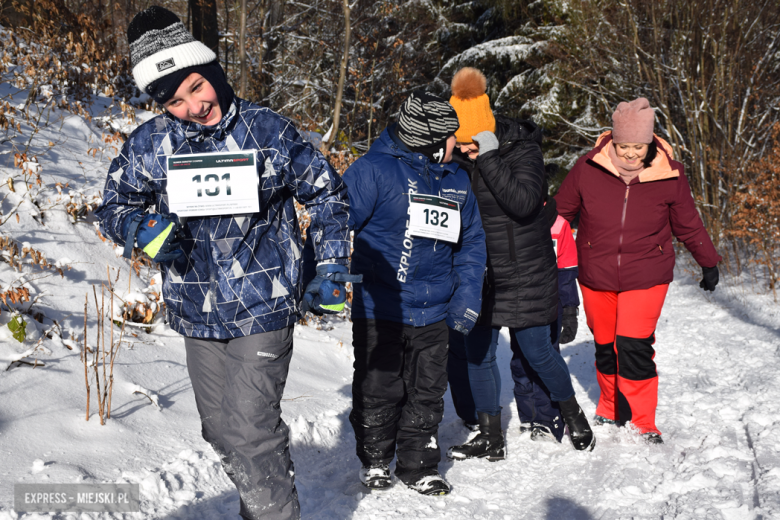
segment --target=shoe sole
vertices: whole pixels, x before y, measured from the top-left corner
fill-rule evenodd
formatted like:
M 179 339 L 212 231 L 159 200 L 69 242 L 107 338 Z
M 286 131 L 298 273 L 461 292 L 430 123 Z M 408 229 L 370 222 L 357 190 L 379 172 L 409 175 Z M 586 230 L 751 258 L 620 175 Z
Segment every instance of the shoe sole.
M 417 489 L 412 486 L 408 486 L 408 488 L 424 496 L 438 496 L 449 495 L 452 489 L 441 489 L 421 490 Z
M 371 491 L 385 491 L 389 490 L 392 486 L 392 483 L 388 483 L 387 485 L 379 486 L 371 486 L 365 483 L 362 483 L 364 488 Z
M 506 455 L 491 455 L 471 456 L 471 457 L 463 455 L 461 456 L 454 456 L 448 453 L 446 458 L 450 461 L 458 461 L 474 459 L 486 459 L 491 462 L 495 462 L 507 459 L 506 458 Z

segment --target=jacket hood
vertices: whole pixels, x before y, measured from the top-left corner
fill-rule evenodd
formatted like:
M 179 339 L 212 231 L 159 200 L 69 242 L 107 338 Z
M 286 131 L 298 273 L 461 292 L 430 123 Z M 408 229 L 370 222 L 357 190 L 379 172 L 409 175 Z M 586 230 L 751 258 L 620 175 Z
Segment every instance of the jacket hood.
M 384 129 L 377 140 L 372 145 L 370 149 L 370 153 L 379 153 L 393 156 L 402 160 L 410 164 L 412 163 L 412 152 L 406 148 L 399 142 L 394 139 L 390 132 L 394 132 L 396 122 Z
M 234 96 L 228 111 L 216 125 L 208 126 L 202 125 L 198 123 L 181 119 L 174 116 L 165 111 L 165 116 L 170 122 L 175 132 L 179 133 L 189 140 L 200 142 L 209 137 L 219 140 L 228 130 L 236 120 L 238 115 L 241 101 L 238 97 Z
M 680 173 L 679 167 L 673 164 L 673 152 L 671 146 L 663 139 L 654 134 L 654 140 L 657 146 L 658 150 L 656 157 L 648 168 L 644 168 L 638 176 L 639 182 L 650 182 L 670 178 L 679 177 Z M 609 156 L 609 150 L 608 146 L 612 144 L 612 131 L 607 131 L 600 135 L 593 150 L 585 156 L 620 179 L 620 175 Z
M 534 123 L 530 121 L 514 119 L 499 115 L 496 115 L 496 135 L 499 141 L 501 151 L 511 148 L 519 141 L 536 141 L 541 147 L 542 141 L 542 130 Z
M 543 137 L 542 130 L 535 123 L 524 120 L 518 120 L 495 114 L 496 124 L 495 134 L 499 142 L 499 154 L 503 155 L 513 149 L 518 142 L 529 141 L 535 141 L 541 146 Z M 470 159 L 459 151 L 457 145 L 453 155 L 453 162 L 456 162 L 467 171 L 471 172 L 475 165 L 475 161 Z

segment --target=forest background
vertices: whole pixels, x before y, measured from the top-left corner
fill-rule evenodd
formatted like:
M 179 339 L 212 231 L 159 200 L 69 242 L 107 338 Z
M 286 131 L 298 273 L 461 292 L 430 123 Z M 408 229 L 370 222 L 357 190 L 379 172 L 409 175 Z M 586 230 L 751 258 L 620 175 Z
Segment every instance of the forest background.
M 41 209 L 48 189 L 62 193 L 63 186 L 47 186 L 41 178 L 39 156 L 48 148 L 35 140 L 41 128 L 57 124 L 46 116 L 56 109 L 82 114 L 104 128 L 103 142 L 90 149 L 91 154 L 115 154 L 130 131 L 115 114 L 132 117 L 136 107 L 159 112 L 148 97 L 137 90 L 132 78 L 125 29 L 135 13 L 155 3 L 176 12 L 191 32 L 216 52 L 238 94 L 293 119 L 309 140 L 321 147 L 340 172 L 366 151 L 384 128 L 395 120 L 400 103 L 415 89 L 426 89 L 448 99 L 450 78 L 459 67 L 476 66 L 488 76 L 488 93 L 496 113 L 533 120 L 545 130 L 545 161 L 561 167 L 549 188 L 553 194 L 578 157 L 589 150 L 599 134 L 611 128 L 611 113 L 619 102 L 645 96 L 656 109 L 656 132 L 673 146 L 675 158 L 684 163 L 702 219 L 724 257 L 722 272 L 747 275 L 754 289 L 776 293 L 780 270 L 780 9 L 777 0 L 479 0 L 467 2 L 444 0 L 235 0 L 144 1 L 132 0 L 0 0 L 0 81 L 29 94 L 25 103 L 10 102 L 12 95 L 0 99 L 0 161 L 13 163 L 16 173 L 0 183 L 3 200 L 23 182 L 25 198 Z M 100 196 L 84 197 L 72 187 L 67 209 L 75 221 L 89 216 Z M 92 102 L 99 97 L 111 100 L 105 114 L 91 113 Z M 22 202 L 0 215 L 0 227 L 17 212 Z

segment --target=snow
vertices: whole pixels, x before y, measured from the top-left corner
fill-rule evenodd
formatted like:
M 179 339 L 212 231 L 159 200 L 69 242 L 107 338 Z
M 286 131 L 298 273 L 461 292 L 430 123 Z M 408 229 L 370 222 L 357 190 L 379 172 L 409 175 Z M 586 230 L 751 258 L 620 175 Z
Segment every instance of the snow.
M 488 58 L 499 60 L 504 60 L 508 63 L 514 65 L 526 61 L 533 55 L 543 53 L 547 45 L 546 41 L 536 42 L 525 36 L 510 36 L 493 40 L 476 45 L 449 59 L 439 72 L 438 77 L 449 77 L 454 71 L 463 66 L 479 63 Z
M 666 444 L 648 447 L 630 430 L 607 425 L 594 427 L 598 442 L 594 452 L 576 452 L 569 443 L 535 442 L 520 432 L 513 401 L 507 332 L 502 333 L 499 357 L 503 386 L 502 401 L 508 451 L 507 460 L 491 463 L 483 460 L 443 461 L 439 470 L 454 487 L 451 496 L 426 498 L 396 482 L 388 492 L 368 492 L 358 481 L 359 464 L 348 416 L 351 406 L 352 353 L 350 324 L 340 319 L 323 320 L 319 326 L 296 326 L 294 353 L 282 405 L 284 419 L 290 427 L 291 447 L 303 517 L 316 520 L 368 519 L 673 519 L 744 519 L 780 517 L 780 307 L 768 295 L 751 292 L 749 283 L 728 278 L 713 295 L 704 294 L 681 268 L 668 294 L 656 335 L 660 385 L 658 423 Z M 126 328 L 115 364 L 111 418 L 100 426 L 93 382 L 89 422 L 85 420 L 86 391 L 81 353 L 84 343 L 84 297 L 88 297 L 87 345 L 93 349 L 98 331 L 95 304 L 109 275 L 119 298 L 145 303 L 162 282 L 156 272 L 144 268 L 130 275 L 127 262 L 97 235 L 89 213 L 75 221 L 64 209 L 69 201 L 101 192 L 110 156 L 86 153 L 101 137 L 101 129 L 74 114 L 58 113 L 59 123 L 41 128 L 30 150 L 37 155 L 46 187 L 37 197 L 43 218 L 35 219 L 26 211 L 0 225 L 0 234 L 29 245 L 65 268 L 63 275 L 31 264 L 28 254 L 20 272 L 9 265 L 7 254 L 0 263 L 0 289 L 25 283 L 36 301 L 17 303 L 29 335 L 19 344 L 7 328 L 12 315 L 3 305 L 0 320 L 0 520 L 24 518 L 238 519 L 238 497 L 212 449 L 200 436 L 200 424 L 188 375 L 182 338 L 158 322 Z M 139 514 L 17 515 L 13 510 L 13 483 L 139 483 L 143 510 Z M 593 363 L 594 342 L 581 313 L 578 338 L 562 348 L 582 407 L 591 418 L 599 395 Z M 438 444 L 443 452 L 471 435 L 456 416 L 448 393 Z M 4 143 L 0 152 L 0 186 L 6 186 L 6 177 L 20 175 Z M 1 208 L 5 215 L 29 192 L 7 194 Z M 100 97 L 95 112 L 104 114 L 110 102 Z M 12 361 L 43 361 L 37 368 Z M 59 195 L 54 182 L 71 183 Z M 110 298 L 106 289 L 105 311 L 108 315 Z M 42 324 L 31 316 L 41 312 Z M 108 339 L 111 320 L 105 320 Z M 60 143 L 51 148 L 40 143 Z

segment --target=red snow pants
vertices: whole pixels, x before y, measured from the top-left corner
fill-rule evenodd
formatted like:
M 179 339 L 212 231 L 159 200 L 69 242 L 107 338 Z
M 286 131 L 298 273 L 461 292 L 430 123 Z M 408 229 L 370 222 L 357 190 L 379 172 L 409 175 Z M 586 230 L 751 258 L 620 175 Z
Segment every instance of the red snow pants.
M 630 421 L 642 433 L 654 432 L 660 434 L 655 424 L 655 414 L 657 405 L 658 381 L 654 355 L 655 330 L 668 289 L 668 284 L 662 284 L 647 289 L 618 292 L 612 291 L 597 291 L 581 285 L 587 323 L 595 337 L 597 377 L 601 392 L 596 414 L 607 419 L 616 420 L 621 426 Z

